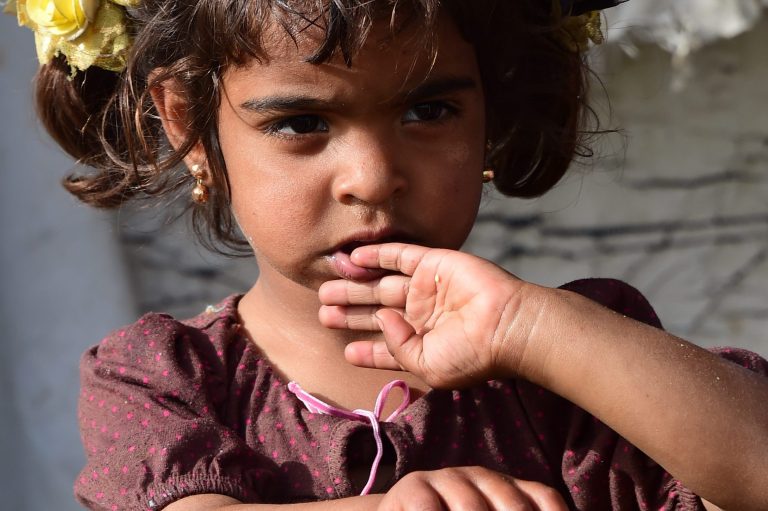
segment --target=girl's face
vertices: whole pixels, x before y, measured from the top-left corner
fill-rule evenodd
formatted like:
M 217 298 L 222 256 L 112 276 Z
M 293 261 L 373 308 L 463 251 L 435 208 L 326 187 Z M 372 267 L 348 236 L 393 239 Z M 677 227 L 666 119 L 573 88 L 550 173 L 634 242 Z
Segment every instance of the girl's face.
M 374 29 L 350 68 L 339 59 L 319 65 L 303 62 L 318 44 L 309 34 L 296 43 L 276 29 L 267 48 L 270 59 L 229 70 L 223 78 L 224 91 L 219 120 L 220 141 L 230 180 L 233 210 L 241 228 L 254 249 L 260 269 L 262 283 L 316 289 L 324 281 L 346 276 L 363 280 L 367 277 L 349 265 L 347 255 L 356 244 L 386 241 L 402 241 L 433 247 L 460 248 L 473 225 L 481 195 L 484 158 L 485 120 L 483 90 L 473 48 L 463 40 L 452 22 L 442 19 L 438 34 L 439 49 L 435 60 L 416 43 L 410 30 L 392 40 L 387 23 Z

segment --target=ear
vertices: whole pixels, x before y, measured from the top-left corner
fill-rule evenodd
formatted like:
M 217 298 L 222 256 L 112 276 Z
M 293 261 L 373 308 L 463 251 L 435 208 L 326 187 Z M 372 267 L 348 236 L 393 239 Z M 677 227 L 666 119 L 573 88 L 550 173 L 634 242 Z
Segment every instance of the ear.
M 176 80 L 171 78 L 160 81 L 153 80 L 161 71 L 154 71 L 149 77 L 151 96 L 160 118 L 167 137 L 171 145 L 176 149 L 180 148 L 189 135 L 189 131 L 187 119 L 188 103 L 182 88 Z M 202 146 L 198 142 L 184 158 L 185 163 L 189 169 L 194 165 L 203 165 L 207 159 Z

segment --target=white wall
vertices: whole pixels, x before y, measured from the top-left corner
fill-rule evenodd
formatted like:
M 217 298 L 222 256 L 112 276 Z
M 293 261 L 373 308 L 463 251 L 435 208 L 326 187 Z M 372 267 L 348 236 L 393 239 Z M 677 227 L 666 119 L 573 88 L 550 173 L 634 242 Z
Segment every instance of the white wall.
M 574 168 L 575 172 L 544 198 L 525 202 L 488 199 L 479 226 L 467 248 L 499 261 L 522 278 L 554 286 L 586 275 L 620 278 L 638 287 L 648 297 L 668 330 L 705 346 L 723 345 L 742 346 L 768 356 L 768 119 L 768 19 L 764 18 L 751 32 L 706 47 L 689 57 L 687 86 L 675 93 L 671 86 L 679 77 L 668 55 L 653 47 L 641 47 L 638 59 L 625 58 L 614 47 L 597 50 L 614 121 L 608 127 L 622 127 L 623 134 L 604 137 L 601 155 L 592 168 Z M 495 215 L 518 220 L 516 226 L 506 229 L 492 219 Z M 596 100 L 603 96 L 596 87 Z
M 12 16 L 0 16 L 0 201 L 0 350 L 0 412 L 2 419 L 0 426 L 0 507 L 19 511 L 53 509 L 62 511 L 80 509 L 72 497 L 72 483 L 83 462 L 77 427 L 78 356 L 90 345 L 95 344 L 109 330 L 134 319 L 136 313 L 119 244 L 114 232 L 112 217 L 77 205 L 59 185 L 59 180 L 73 165 L 38 128 L 32 111 L 30 80 L 37 67 L 32 32 L 17 28 Z

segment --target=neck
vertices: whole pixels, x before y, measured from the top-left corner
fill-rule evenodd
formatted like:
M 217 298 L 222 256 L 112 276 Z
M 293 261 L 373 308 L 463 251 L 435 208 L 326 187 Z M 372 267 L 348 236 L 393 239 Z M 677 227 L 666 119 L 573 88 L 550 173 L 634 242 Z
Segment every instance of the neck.
M 240 302 L 238 308 L 243 325 L 259 347 L 269 355 L 272 350 L 299 350 L 303 353 L 323 358 L 343 359 L 344 348 L 350 341 L 363 339 L 371 334 L 367 332 L 329 329 L 321 325 L 318 318 L 320 303 L 316 290 L 302 286 L 294 282 L 285 283 L 285 279 L 275 286 L 270 276 L 262 274 L 257 282 L 245 295 Z
M 278 285 L 272 285 L 273 281 L 262 274 L 259 280 L 240 302 L 238 308 L 243 326 L 262 353 L 266 355 L 273 369 L 280 373 L 285 381 L 297 381 L 305 391 L 335 406 L 351 410 L 359 408 L 370 409 L 382 387 L 394 379 L 405 379 L 411 390 L 411 398 L 415 399 L 430 388 L 417 377 L 406 372 L 374 369 L 353 366 L 344 359 L 344 349 L 350 341 L 380 338 L 381 333 L 329 329 L 322 326 L 318 320 L 319 300 L 316 291 L 293 283 L 286 286 L 284 281 L 278 281 Z M 385 405 L 385 416 L 390 414 L 398 404 L 395 399 Z

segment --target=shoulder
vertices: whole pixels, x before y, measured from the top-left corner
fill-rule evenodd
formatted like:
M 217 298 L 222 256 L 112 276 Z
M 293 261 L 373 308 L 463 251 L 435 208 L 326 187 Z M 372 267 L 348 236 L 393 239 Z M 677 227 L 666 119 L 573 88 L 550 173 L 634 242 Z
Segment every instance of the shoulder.
M 179 320 L 168 314 L 152 312 L 145 314 L 134 323 L 114 330 L 105 336 L 99 344 L 89 349 L 87 353 L 101 357 L 115 356 L 126 351 L 133 352 L 156 352 L 161 348 L 185 343 L 190 344 L 208 343 L 223 346 L 241 336 L 235 335 L 240 326 L 236 308 L 240 295 L 231 295 L 216 305 L 210 305 L 201 313 L 191 318 Z
M 215 306 L 211 306 L 195 317 L 179 321 L 168 314 L 148 313 L 132 324 L 112 331 L 97 345 L 86 351 L 81 360 L 81 375 L 85 383 L 89 375 L 147 385 L 152 380 L 162 380 L 195 379 L 205 372 L 207 381 L 217 375 L 224 377 L 228 373 L 234 372 L 249 344 L 241 329 L 236 307 L 240 297 L 234 294 Z
M 632 286 L 618 279 L 602 278 L 589 278 L 572 281 L 559 287 L 560 289 L 575 292 L 621 314 L 656 327 L 661 328 L 661 323 L 652 306 L 641 292 Z
M 230 495 L 244 502 L 253 502 L 268 479 L 260 476 L 272 470 L 243 436 L 245 420 L 254 401 L 239 396 L 256 395 L 260 384 L 271 381 L 246 335 L 242 332 L 236 308 L 239 297 L 232 296 L 189 320 L 177 320 L 166 314 L 147 314 L 131 325 L 113 331 L 100 343 L 83 354 L 81 366 L 81 387 L 78 413 L 81 436 L 88 461 L 76 483 L 77 498 L 87 506 L 99 509 L 135 509 L 160 508 L 173 500 L 189 494 L 212 493 Z
M 743 349 L 731 347 L 720 347 L 709 349 L 715 354 L 723 358 L 739 365 L 749 370 L 764 376 L 768 376 L 768 361 L 759 354 Z

